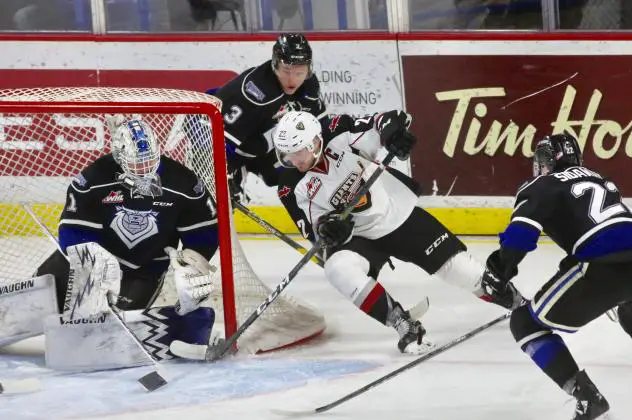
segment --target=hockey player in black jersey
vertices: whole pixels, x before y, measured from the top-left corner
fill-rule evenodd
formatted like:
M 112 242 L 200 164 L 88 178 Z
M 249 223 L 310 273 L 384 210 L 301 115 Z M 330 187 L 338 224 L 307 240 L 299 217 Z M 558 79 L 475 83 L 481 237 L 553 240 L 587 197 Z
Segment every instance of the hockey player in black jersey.
M 394 328 L 399 335 L 398 348 L 402 353 L 419 353 L 427 351 L 430 345 L 424 341 L 425 330 L 419 320 L 413 318 L 382 286 L 377 280 L 380 271 L 391 256 L 414 264 L 427 272 L 485 299 L 481 284 L 485 267 L 468 253 L 464 244 L 434 217 L 418 206 L 418 190 L 412 179 L 395 170 L 385 171 L 360 201 L 348 219 L 341 220 L 337 217 L 365 179 L 371 176 L 377 165 L 373 162 L 383 145 L 400 159 L 405 160 L 417 139 L 407 129 L 410 123 L 410 115 L 400 111 L 391 111 L 365 118 L 356 119 L 347 115 L 336 115 L 319 122 L 314 116 L 306 112 L 292 111 L 282 118 L 274 135 L 274 143 L 280 162 L 289 168 L 280 175 L 279 196 L 295 192 L 297 206 L 289 210 L 297 225 L 312 229 L 314 238 L 321 238 L 326 246 L 325 275 L 332 285 L 361 310 L 382 324 Z M 518 295 L 497 303 L 506 307 L 514 307 L 522 298 Z
M 302 110 L 321 118 L 325 115 L 325 106 L 320 97 L 320 88 L 318 80 L 312 70 L 312 49 L 303 34 L 282 33 L 273 46 L 272 59 L 267 61 L 256 67 L 250 68 L 217 90 L 213 90 L 213 94 L 222 100 L 229 176 L 232 180 L 233 194 L 240 192 L 244 171 L 250 172 L 260 176 L 268 186 L 278 185 L 278 172 L 283 169 L 278 165 L 272 142 L 272 132 L 278 121 L 286 112 L 293 110 Z
M 143 310 L 151 335 L 145 338 L 155 340 L 151 348 L 165 356 L 170 341 L 176 339 L 194 344 L 207 344 L 214 317 L 213 309 L 199 307 L 200 302 L 209 295 L 216 282 L 209 260 L 218 248 L 217 226 L 210 195 L 194 173 L 179 162 L 160 154 L 160 146 L 150 126 L 139 119 L 122 122 L 112 135 L 112 152 L 96 160 L 74 177 L 68 189 L 66 202 L 59 224 L 59 245 L 65 256 L 57 251 L 39 267 L 35 277 L 54 276 L 58 310 L 64 323 L 76 323 L 88 319 L 93 320 L 110 311 L 110 304 L 121 310 Z M 149 308 L 160 290 L 171 261 L 179 301 L 175 307 Z M 65 330 L 55 329 L 51 335 L 47 332 L 47 344 L 56 334 L 71 345 L 82 345 L 73 341 L 77 337 Z M 184 250 L 176 251 L 180 241 Z
M 547 137 L 537 143 L 533 160 L 535 179 L 524 184 L 518 191 L 511 220 L 505 231 L 500 234 L 500 248 L 489 256 L 483 283 L 491 298 L 505 299 L 513 294 L 510 281 L 518 272 L 518 265 L 526 253 L 535 250 L 539 235 L 544 232 L 567 253 L 555 275 L 539 290 L 531 301 L 513 311 L 510 324 L 511 330 L 518 344 L 549 377 L 577 401 L 574 420 L 590 420 L 599 418 L 610 409 L 608 403 L 584 371 L 579 368 L 562 339 L 555 331 L 574 332 L 620 303 L 632 300 L 632 212 L 621 202 L 621 196 L 614 183 L 582 165 L 582 155 L 577 140 L 569 134 L 560 134 Z M 632 318 L 622 315 L 619 320 L 628 332 L 632 326 Z

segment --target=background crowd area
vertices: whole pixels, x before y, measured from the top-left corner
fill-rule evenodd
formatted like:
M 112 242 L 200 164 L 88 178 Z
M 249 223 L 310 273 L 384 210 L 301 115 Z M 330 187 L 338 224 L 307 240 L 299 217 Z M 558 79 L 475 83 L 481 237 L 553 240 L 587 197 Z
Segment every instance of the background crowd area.
M 621 30 L 632 29 L 632 0 L 103 0 L 96 2 L 89 0 L 0 0 L 0 32 L 41 32 L 136 33 L 209 32 L 251 32 L 290 30 L 313 31 L 360 30 L 393 31 L 395 19 L 404 19 L 406 30 L 564 30 Z

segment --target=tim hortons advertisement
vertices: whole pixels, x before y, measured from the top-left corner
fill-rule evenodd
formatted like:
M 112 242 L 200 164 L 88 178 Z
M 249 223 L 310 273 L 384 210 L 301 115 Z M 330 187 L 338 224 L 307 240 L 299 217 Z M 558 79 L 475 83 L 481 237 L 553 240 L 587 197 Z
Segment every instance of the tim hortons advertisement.
M 531 159 L 536 141 L 547 134 L 567 131 L 577 137 L 584 150 L 585 164 L 607 176 L 613 176 L 624 195 L 632 196 L 632 177 L 626 175 L 632 162 L 632 112 L 629 105 L 631 93 L 629 70 L 632 66 L 632 56 L 595 55 L 515 55 L 504 55 L 406 55 L 402 57 L 406 107 L 415 117 L 412 128 L 421 138 L 411 158 L 412 175 L 424 185 L 428 193 L 477 196 L 513 196 L 518 186 L 532 175 Z

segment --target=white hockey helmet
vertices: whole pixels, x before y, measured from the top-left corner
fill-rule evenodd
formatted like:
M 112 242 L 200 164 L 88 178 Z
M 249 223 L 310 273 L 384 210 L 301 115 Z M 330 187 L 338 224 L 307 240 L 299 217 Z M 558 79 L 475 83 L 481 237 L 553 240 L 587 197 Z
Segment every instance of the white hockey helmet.
M 304 172 L 312 168 L 318 161 L 322 153 L 323 146 L 322 137 L 322 131 L 320 123 L 316 117 L 308 112 L 300 111 L 290 111 L 283 116 L 279 122 L 273 135 L 273 142 L 279 162 L 285 167 L 296 168 Z
M 152 178 L 156 175 L 160 161 L 160 146 L 153 131 L 149 125 L 143 121 L 138 119 L 132 119 L 120 125 L 112 137 L 112 152 L 114 157 L 121 167 L 125 174 L 137 178 Z

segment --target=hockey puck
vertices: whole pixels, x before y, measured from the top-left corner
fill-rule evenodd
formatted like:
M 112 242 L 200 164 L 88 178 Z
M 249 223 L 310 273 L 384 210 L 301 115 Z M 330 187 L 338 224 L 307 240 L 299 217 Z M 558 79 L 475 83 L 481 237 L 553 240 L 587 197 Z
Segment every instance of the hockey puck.
M 138 382 L 149 392 L 154 391 L 162 387 L 168 383 L 167 380 L 156 371 L 154 371 L 138 379 Z

